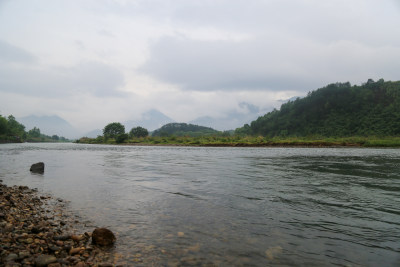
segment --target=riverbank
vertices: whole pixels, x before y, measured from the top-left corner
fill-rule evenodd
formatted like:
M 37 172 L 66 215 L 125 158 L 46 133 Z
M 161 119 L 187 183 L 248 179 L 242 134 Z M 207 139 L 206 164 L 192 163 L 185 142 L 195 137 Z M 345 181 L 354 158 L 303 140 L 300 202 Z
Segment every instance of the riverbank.
M 345 137 L 341 138 L 315 137 L 275 137 L 271 138 L 259 136 L 255 137 L 247 136 L 243 137 L 237 136 L 212 136 L 194 137 L 180 136 L 152 137 L 132 138 L 128 139 L 123 142 L 117 143 L 115 139 L 110 138 L 106 140 L 101 136 L 94 138 L 83 137 L 76 141 L 76 143 L 93 144 L 111 144 L 130 145 L 153 146 L 192 146 L 215 147 L 374 147 L 378 148 L 383 147 L 389 147 L 396 148 L 400 147 L 400 137 Z
M 113 261 L 112 248 L 104 248 L 92 244 L 92 232 L 77 233 L 84 227 L 80 223 L 66 207 L 66 203 L 62 200 L 46 195 L 39 195 L 37 190 L 29 188 L 25 186 L 7 186 L 0 181 L 0 266 L 47 266 L 51 267 L 74 266 L 118 266 L 119 264 Z

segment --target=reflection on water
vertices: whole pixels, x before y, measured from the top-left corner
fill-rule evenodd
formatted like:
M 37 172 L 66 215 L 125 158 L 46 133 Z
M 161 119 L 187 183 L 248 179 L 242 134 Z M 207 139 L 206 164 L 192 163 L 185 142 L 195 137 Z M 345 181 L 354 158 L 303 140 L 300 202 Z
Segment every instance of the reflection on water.
M 122 253 L 123 261 L 148 265 L 182 265 L 263 266 L 267 265 L 326 266 L 334 265 L 363 266 L 400 266 L 400 150 L 393 149 L 253 148 L 132 147 L 65 144 L 9 144 L 0 146 L 0 178 L 8 184 L 22 184 L 31 186 L 71 201 L 71 206 L 84 220 L 96 225 L 109 227 L 118 234 L 116 253 Z M 39 161 L 47 163 L 44 175 L 30 175 L 28 166 Z

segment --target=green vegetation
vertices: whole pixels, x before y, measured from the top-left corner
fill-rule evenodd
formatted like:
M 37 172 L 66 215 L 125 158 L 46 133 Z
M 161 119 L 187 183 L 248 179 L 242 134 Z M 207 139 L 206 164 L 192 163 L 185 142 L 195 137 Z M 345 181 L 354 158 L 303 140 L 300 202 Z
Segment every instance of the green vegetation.
M 139 126 L 140 127 L 132 128 L 129 134 L 130 137 L 137 137 L 135 138 L 145 137 L 149 135 L 149 134 L 148 130 L 144 128 Z
M 153 136 L 158 136 L 165 137 L 173 135 L 176 136 L 184 136 L 197 137 L 215 135 L 220 133 L 220 132 L 211 128 L 207 127 L 190 124 L 182 123 L 170 123 L 163 126 L 159 129 L 154 131 L 152 135 Z
M 163 145 L 186 146 L 212 146 L 216 147 L 221 146 L 244 147 L 264 147 L 285 146 L 292 147 L 296 146 L 303 147 L 337 147 L 341 146 L 360 147 L 400 147 L 400 137 L 352 137 L 334 138 L 312 137 L 314 136 L 299 138 L 301 137 L 272 137 L 272 138 L 260 136 L 241 136 L 237 135 L 233 136 L 218 136 L 207 136 L 197 137 L 179 136 L 157 137 L 151 136 L 136 138 L 128 138 L 121 143 L 128 145 Z M 106 142 L 102 136 L 98 136 L 97 138 L 90 138 L 84 137 L 76 141 L 77 143 L 98 144 L 118 144 L 117 139 L 108 139 Z
M 0 115 L 0 142 L 21 142 L 26 139 L 27 135 L 25 131 L 25 126 L 16 121 L 14 116 L 10 115 L 6 118 Z
M 309 93 L 305 98 L 295 100 L 282 105 L 280 110 L 275 110 L 240 128 L 236 129 L 235 133 L 241 135 L 259 135 L 271 137 L 279 136 L 286 137 L 318 136 L 331 137 L 341 137 L 360 136 L 365 137 L 372 136 L 383 137 L 400 135 L 400 82 L 384 82 L 382 79 L 376 82 L 370 79 L 368 82 L 360 86 L 351 86 L 350 83 L 341 83 L 331 84 L 325 87 Z
M 115 138 L 120 135 L 125 134 L 125 126 L 118 122 L 115 122 L 107 124 L 103 130 L 103 134 L 106 139 L 111 138 Z
M 67 138 L 57 136 L 57 135 L 50 136 L 42 134 L 41 133 L 39 128 L 35 127 L 27 132 L 25 130 L 25 126 L 20 123 L 16 121 L 15 117 L 11 115 L 6 118 L 0 115 L 0 143 L 18 143 L 27 141 L 28 142 L 68 142 Z

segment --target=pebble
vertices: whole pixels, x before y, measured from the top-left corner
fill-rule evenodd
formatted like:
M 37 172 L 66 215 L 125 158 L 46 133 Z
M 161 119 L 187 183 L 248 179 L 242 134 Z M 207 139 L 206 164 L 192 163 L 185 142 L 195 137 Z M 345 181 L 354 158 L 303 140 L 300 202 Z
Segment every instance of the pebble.
M 53 263 L 57 262 L 57 258 L 55 256 L 51 255 L 39 255 L 35 260 L 35 265 L 38 267 L 45 267 L 50 264 Z
M 75 220 L 75 216 L 63 216 L 67 212 L 64 207 L 64 201 L 47 196 L 41 196 L 37 193 L 37 189 L 30 189 L 25 186 L 7 186 L 0 182 L 0 266 L 41 266 L 54 267 L 75 266 L 79 267 L 88 266 L 101 266 L 105 267 L 114 265 L 109 263 L 111 261 L 111 252 L 105 248 L 91 245 L 91 233 L 78 234 L 74 232 L 80 222 Z M 116 241 L 115 237 L 110 240 Z
M 5 258 L 5 262 L 13 261 L 17 259 L 18 259 L 18 255 L 13 253 L 11 253 Z

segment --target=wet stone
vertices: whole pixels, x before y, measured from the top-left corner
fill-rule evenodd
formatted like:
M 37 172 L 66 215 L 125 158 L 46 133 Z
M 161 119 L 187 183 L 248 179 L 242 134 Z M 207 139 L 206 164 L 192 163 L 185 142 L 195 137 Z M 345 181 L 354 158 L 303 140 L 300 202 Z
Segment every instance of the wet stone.
M 116 240 L 115 236 L 109 229 L 105 228 L 97 228 L 93 231 L 92 236 L 92 242 L 95 244 L 102 246 L 109 246 L 113 244 Z
M 49 264 L 57 262 L 57 258 L 55 256 L 51 255 L 41 255 L 37 257 L 35 261 L 35 265 L 39 267 L 44 267 L 48 265 Z
M 5 259 L 6 262 L 13 261 L 17 260 L 18 259 L 18 255 L 13 253 L 12 253 L 8 255 Z
M 22 259 L 27 258 L 31 256 L 32 255 L 28 252 L 26 251 L 23 251 L 19 252 L 19 257 L 17 258 Z
M 45 167 L 43 162 L 37 162 L 39 163 L 32 164 L 30 168 L 30 171 L 34 173 L 40 173 L 40 174 L 44 173 L 44 169 Z

